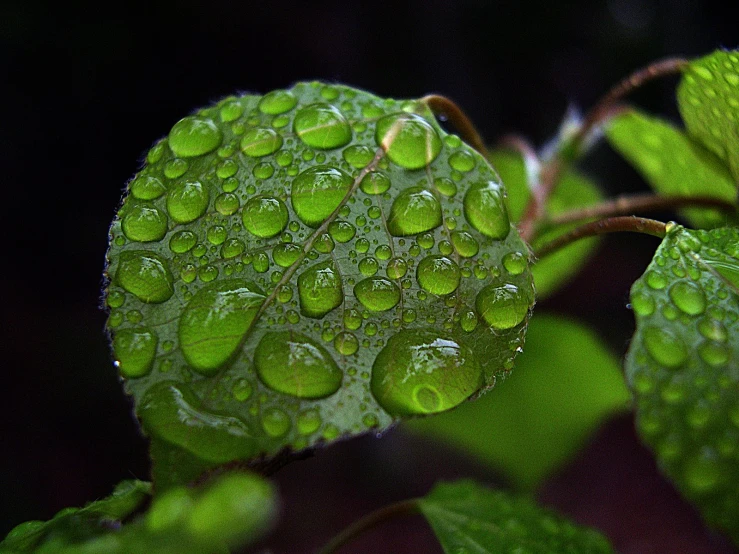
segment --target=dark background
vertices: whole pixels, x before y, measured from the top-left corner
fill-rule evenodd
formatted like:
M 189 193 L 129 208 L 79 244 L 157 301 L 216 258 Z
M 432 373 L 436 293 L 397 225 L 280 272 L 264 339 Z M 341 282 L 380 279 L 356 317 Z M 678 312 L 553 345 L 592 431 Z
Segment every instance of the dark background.
M 147 478 L 146 443 L 138 434 L 109 357 L 103 330 L 105 315 L 98 308 L 107 229 L 124 186 L 155 139 L 166 134 L 175 121 L 193 109 L 236 91 L 264 92 L 305 79 L 335 80 L 399 99 L 437 92 L 455 99 L 476 122 L 488 141 L 515 130 L 540 145 L 553 134 L 569 102 L 587 108 L 617 80 L 654 59 L 677 55 L 694 56 L 739 44 L 736 19 L 717 3 L 698 0 L 533 2 L 415 0 L 403 2 L 279 2 L 153 2 L 145 6 L 124 2 L 77 7 L 13 1 L 0 5 L 0 210 L 0 305 L 2 336 L 0 367 L 0 537 L 21 520 L 50 518 L 58 509 L 105 496 L 121 478 Z M 424 493 L 439 476 L 471 475 L 494 483 L 496 477 L 438 446 L 408 437 L 400 431 L 377 440 L 370 436 L 342 444 L 277 473 L 284 501 L 283 529 L 264 545 L 278 552 L 310 551 L 356 517 L 390 501 Z M 706 531 L 693 512 L 657 474 L 653 461 L 637 443 L 629 418 L 609 423 L 581 457 L 543 489 L 542 500 L 606 531 L 621 552 L 730 552 L 721 538 Z M 595 324 L 621 356 L 634 325 L 626 307 L 629 286 L 645 267 L 657 242 L 645 237 L 614 237 L 575 283 L 538 307 L 572 314 Z M 419 520 L 403 520 L 367 538 L 366 551 L 435 551 L 429 532 Z M 604 147 L 599 147 L 585 166 L 609 193 L 638 190 L 643 186 L 635 174 Z M 674 79 L 666 79 L 634 94 L 633 101 L 674 118 Z

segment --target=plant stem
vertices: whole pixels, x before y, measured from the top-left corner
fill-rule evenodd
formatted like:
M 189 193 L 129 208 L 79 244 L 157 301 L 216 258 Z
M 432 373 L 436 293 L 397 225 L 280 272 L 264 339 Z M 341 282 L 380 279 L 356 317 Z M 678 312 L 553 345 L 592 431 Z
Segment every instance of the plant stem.
M 574 152 L 575 158 L 579 155 L 582 145 L 588 140 L 591 133 L 602 121 L 618 112 L 614 108 L 614 104 L 626 95 L 647 82 L 656 78 L 677 73 L 684 68 L 688 61 L 681 58 L 670 58 L 652 64 L 635 72 L 612 88 L 589 112 L 583 124 L 574 136 L 566 144 L 569 148 L 560 149 L 557 154 L 542 165 L 538 184 L 534 187 L 537 194 L 533 194 L 518 225 L 520 234 L 525 241 L 531 242 L 535 232 L 535 223 L 544 217 L 546 204 L 562 173 L 571 162 L 563 154 L 563 150 Z
M 427 105 L 435 115 L 443 115 L 457 129 L 464 140 L 487 159 L 488 153 L 483 140 L 481 136 L 470 119 L 462 110 L 458 105 L 448 98 L 438 95 L 427 95 L 420 100 Z
M 728 212 L 733 212 L 737 211 L 737 206 L 729 202 L 714 197 L 698 196 L 662 196 L 649 193 L 618 197 L 590 207 L 568 211 L 555 216 L 551 216 L 546 222 L 556 224 L 567 223 L 597 217 L 610 217 L 624 215 L 630 215 L 638 211 L 663 211 L 686 207 L 702 207 L 713 208 Z
M 319 554 L 332 554 L 338 551 L 339 548 L 352 540 L 358 535 L 384 521 L 398 516 L 419 514 L 418 499 L 411 499 L 394 503 L 379 509 L 367 515 L 348 526 L 327 543 L 319 552 Z
M 611 107 L 618 101 L 636 89 L 650 81 L 661 77 L 678 73 L 690 62 L 684 58 L 669 58 L 651 64 L 633 73 L 613 87 L 589 112 L 582 126 L 574 138 L 574 144 L 579 147 L 587 138 L 593 128 L 597 126 L 609 113 Z
M 535 252 L 536 258 L 541 258 L 580 239 L 608 233 L 621 232 L 637 232 L 663 238 L 666 233 L 666 224 L 655 220 L 631 216 L 623 216 L 609 218 L 585 224 L 574 229 L 558 237 Z

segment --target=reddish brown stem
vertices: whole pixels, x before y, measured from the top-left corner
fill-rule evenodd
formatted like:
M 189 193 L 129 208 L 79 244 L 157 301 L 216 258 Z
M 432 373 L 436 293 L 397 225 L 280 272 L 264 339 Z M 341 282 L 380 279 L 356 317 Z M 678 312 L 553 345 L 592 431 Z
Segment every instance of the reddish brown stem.
M 319 554 L 332 554 L 336 552 L 343 546 L 355 538 L 362 533 L 382 522 L 397 516 L 413 515 L 419 513 L 418 499 L 411 499 L 392 504 L 379 509 L 365 516 L 347 527 L 327 543 L 319 552 Z
M 470 119 L 457 104 L 448 98 L 438 95 L 428 95 L 420 100 L 427 105 L 435 115 L 443 115 L 458 131 L 462 139 L 475 149 L 487 159 L 488 153 L 483 140 L 481 136 Z
M 647 193 L 620 197 L 589 207 L 565 212 L 549 218 L 548 223 L 557 224 L 568 223 L 596 217 L 609 217 L 634 214 L 635 212 L 654 211 L 664 211 L 687 207 L 696 207 L 713 208 L 728 212 L 737 212 L 737 206 L 726 201 L 712 197 L 698 196 L 663 196 Z
M 666 233 L 666 224 L 655 220 L 636 217 L 614 217 L 585 224 L 576 228 L 571 231 L 560 236 L 540 248 L 535 254 L 539 259 L 580 239 L 608 233 L 621 232 L 637 232 L 663 238 Z

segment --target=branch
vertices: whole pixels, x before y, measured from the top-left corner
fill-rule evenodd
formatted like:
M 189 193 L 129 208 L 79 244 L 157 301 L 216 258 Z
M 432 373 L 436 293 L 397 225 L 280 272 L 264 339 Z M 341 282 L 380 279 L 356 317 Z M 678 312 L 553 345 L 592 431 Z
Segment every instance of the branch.
M 737 205 L 714 197 L 700 196 L 662 196 L 650 193 L 623 196 L 588 207 L 569 211 L 550 217 L 547 222 L 553 224 L 568 223 L 596 217 L 610 217 L 624 215 L 631 215 L 635 212 L 654 211 L 664 211 L 687 207 L 698 207 L 713 208 L 728 212 L 737 212 Z
M 655 220 L 636 217 L 614 217 L 585 224 L 576 228 L 571 231 L 560 236 L 545 245 L 535 253 L 537 258 L 541 258 L 580 239 L 615 232 L 637 232 L 663 238 L 666 233 L 666 224 Z
M 458 131 L 463 140 L 470 145 L 487 159 L 488 153 L 483 140 L 481 136 L 471 121 L 458 105 L 448 98 L 438 95 L 429 95 L 422 98 L 421 102 L 427 105 L 435 115 L 443 115 Z
M 418 499 L 411 499 L 394 503 L 374 511 L 353 523 L 343 530 L 327 543 L 319 552 L 319 554 L 332 554 L 338 551 L 338 549 L 355 538 L 362 533 L 382 522 L 397 516 L 412 515 L 419 513 Z

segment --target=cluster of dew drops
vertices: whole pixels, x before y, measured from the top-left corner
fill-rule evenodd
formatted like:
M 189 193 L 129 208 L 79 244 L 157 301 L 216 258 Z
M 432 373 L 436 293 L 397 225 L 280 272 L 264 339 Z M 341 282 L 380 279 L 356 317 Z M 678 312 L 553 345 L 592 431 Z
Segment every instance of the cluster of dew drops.
M 681 228 L 674 228 L 670 246 L 657 254 L 645 275 L 632 288 L 631 301 L 640 329 L 641 342 L 632 355 L 635 362 L 629 378 L 636 393 L 640 398 L 638 421 L 639 429 L 673 474 L 686 485 L 689 496 L 700 498 L 716 493 L 722 486 L 722 477 L 736 471 L 739 466 L 739 410 L 735 392 L 739 379 L 736 367 L 732 367 L 731 332 L 737 321 L 737 310 L 727 309 L 731 305 L 737 306 L 737 295 L 726 283 L 739 284 L 739 235 L 732 229 L 688 232 Z M 725 243 L 721 251 L 714 246 L 720 242 Z
M 167 356 L 177 343 L 187 365 L 202 376 L 216 376 L 236 355 L 258 318 L 269 327 L 253 348 L 253 364 L 262 386 L 300 400 L 324 399 L 339 391 L 345 376 L 333 356 L 352 361 L 363 348 L 379 348 L 373 364 L 360 374 L 370 381 L 373 397 L 390 416 L 438 412 L 457 405 L 485 385 L 482 359 L 451 335 L 454 328 L 470 334 L 481 327 L 500 333 L 521 327 L 534 301 L 525 246 L 511 230 L 503 190 L 491 169 L 454 135 L 442 135 L 429 121 L 414 112 L 419 103 L 386 101 L 353 89 L 310 83 L 256 97 L 228 98 L 178 122 L 147 155 L 147 165 L 129 185 L 129 193 L 111 230 L 110 273 L 112 282 L 107 295 L 115 356 L 122 375 L 130 380 L 148 376 L 158 353 Z M 155 313 L 158 305 L 167 306 L 174 297 L 185 306 L 177 322 Z M 277 437 L 290 429 L 290 417 L 277 415 L 264 428 Z M 231 385 L 235 398 L 247 400 L 255 387 L 243 378 Z M 474 306 L 461 306 L 459 298 L 465 281 L 474 282 Z M 404 298 L 413 293 L 413 305 L 430 302 L 426 314 L 404 304 Z M 435 177 L 435 161 L 445 151 L 443 175 Z M 308 427 L 315 430 L 320 418 L 313 409 Z M 380 420 L 372 413 L 364 423 L 374 427 Z M 163 373 L 171 369 L 171 358 L 159 364 Z M 517 333 L 509 350 L 521 349 Z M 471 184 L 464 181 L 473 171 L 477 177 Z M 298 101 L 310 93 L 311 101 L 303 105 Z M 402 190 L 390 189 L 402 180 Z M 440 336 L 439 326 L 451 332 Z M 442 321 L 444 310 L 453 315 Z M 124 311 L 124 302 L 136 306 Z

